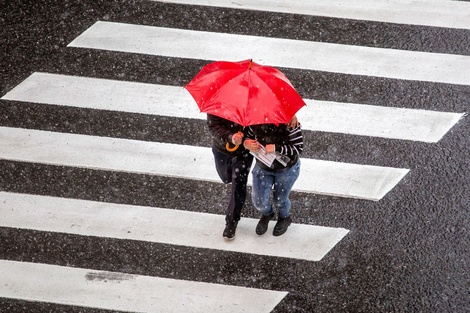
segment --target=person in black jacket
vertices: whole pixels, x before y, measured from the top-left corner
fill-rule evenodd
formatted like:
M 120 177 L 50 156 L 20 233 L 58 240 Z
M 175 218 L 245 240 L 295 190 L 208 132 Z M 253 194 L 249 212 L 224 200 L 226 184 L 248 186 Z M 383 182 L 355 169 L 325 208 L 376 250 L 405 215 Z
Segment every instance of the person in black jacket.
M 226 211 L 226 226 L 223 232 L 223 237 L 229 241 L 235 238 L 236 229 L 246 197 L 247 191 L 247 181 L 253 158 L 249 151 L 243 147 L 243 142 L 245 134 L 243 126 L 214 115 L 207 114 L 207 123 L 209 131 L 213 138 L 212 148 L 216 169 L 219 176 L 224 183 L 232 183 L 230 199 Z M 236 144 L 240 147 L 235 148 Z
M 256 233 L 261 236 L 267 231 L 269 222 L 275 215 L 274 209 L 278 210 L 278 219 L 273 231 L 273 236 L 279 236 L 285 233 L 292 221 L 290 213 L 291 207 L 291 203 L 289 196 L 292 188 L 300 173 L 300 161 L 299 156 L 303 150 L 303 137 L 300 124 L 295 127 L 290 127 L 286 124 L 263 124 L 261 125 L 249 126 L 244 143 L 245 148 L 256 154 L 256 163 L 252 172 L 253 177 L 252 196 L 253 205 L 261 212 L 262 216 L 256 227 Z M 270 200 L 271 190 L 273 190 L 273 203 L 271 204 Z

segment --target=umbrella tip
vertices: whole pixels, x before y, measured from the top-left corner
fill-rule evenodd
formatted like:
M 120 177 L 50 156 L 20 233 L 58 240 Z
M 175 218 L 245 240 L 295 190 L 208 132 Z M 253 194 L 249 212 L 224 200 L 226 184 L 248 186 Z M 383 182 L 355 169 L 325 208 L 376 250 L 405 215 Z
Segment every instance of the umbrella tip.
M 252 60 L 251 58 L 249 64 L 249 69 L 251 69 L 253 61 Z

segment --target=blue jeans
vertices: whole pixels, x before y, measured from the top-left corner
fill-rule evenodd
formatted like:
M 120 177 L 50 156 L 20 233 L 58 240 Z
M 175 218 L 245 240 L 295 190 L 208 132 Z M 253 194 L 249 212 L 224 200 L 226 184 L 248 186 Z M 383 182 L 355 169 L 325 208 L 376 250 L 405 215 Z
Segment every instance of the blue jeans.
M 262 169 L 257 163 L 252 171 L 253 178 L 252 195 L 253 206 L 266 216 L 273 212 L 273 207 L 278 211 L 278 217 L 283 218 L 290 216 L 291 203 L 289 196 L 292 188 L 300 173 L 300 159 L 294 166 L 280 171 L 272 172 Z M 273 190 L 273 205 L 270 202 L 270 198 L 271 190 Z

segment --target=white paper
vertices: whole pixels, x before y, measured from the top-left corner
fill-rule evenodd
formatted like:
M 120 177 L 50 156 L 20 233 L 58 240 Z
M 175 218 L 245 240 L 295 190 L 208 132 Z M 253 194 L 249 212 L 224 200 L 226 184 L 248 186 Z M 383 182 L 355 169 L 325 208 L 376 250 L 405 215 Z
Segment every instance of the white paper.
M 265 147 L 261 145 L 260 146 L 259 150 L 255 152 L 251 151 L 249 152 L 255 157 L 269 167 L 271 167 L 271 166 L 273 162 L 276 158 L 276 154 L 274 153 L 266 153 Z

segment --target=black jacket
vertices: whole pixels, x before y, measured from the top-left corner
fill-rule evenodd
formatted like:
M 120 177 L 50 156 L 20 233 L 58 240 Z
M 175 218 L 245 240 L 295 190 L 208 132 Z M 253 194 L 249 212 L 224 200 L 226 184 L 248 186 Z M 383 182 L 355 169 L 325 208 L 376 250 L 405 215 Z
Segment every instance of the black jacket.
M 209 131 L 213 138 L 213 147 L 220 152 L 227 155 L 231 155 L 235 156 L 249 153 L 249 151 L 241 144 L 238 149 L 233 152 L 226 151 L 226 143 L 228 142 L 232 148 L 233 147 L 232 140 L 232 135 L 240 131 L 246 135 L 244 127 L 238 124 L 214 115 L 207 114 L 207 124 Z

